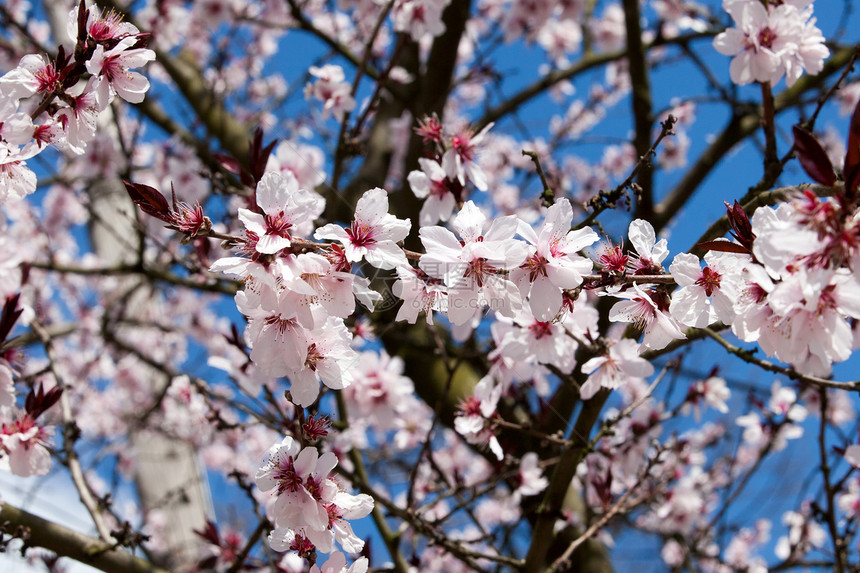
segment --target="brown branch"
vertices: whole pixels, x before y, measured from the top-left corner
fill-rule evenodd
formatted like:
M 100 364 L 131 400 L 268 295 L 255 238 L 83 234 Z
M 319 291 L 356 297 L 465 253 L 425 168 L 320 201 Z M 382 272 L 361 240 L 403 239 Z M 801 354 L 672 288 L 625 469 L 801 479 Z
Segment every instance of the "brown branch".
M 592 207 L 592 212 L 583 220 L 572 228 L 579 229 L 589 225 L 595 220 L 600 213 L 609 208 L 613 208 L 616 201 L 620 200 L 625 190 L 631 187 L 634 179 L 640 171 L 650 164 L 651 158 L 655 153 L 657 148 L 664 138 L 674 134 L 673 128 L 677 119 L 671 113 L 661 125 L 661 132 L 644 154 L 640 155 L 636 164 L 628 177 L 611 191 L 601 191 L 586 202 L 586 207 Z
M 831 481 L 831 472 L 827 457 L 826 439 L 828 400 L 826 388 L 819 388 L 818 391 L 821 402 L 821 411 L 818 438 L 820 465 L 826 500 L 826 507 L 823 512 L 827 526 L 833 542 L 836 562 L 835 561 L 834 573 L 845 573 L 848 569 L 845 543 L 840 536 L 838 530 L 834 499 L 838 488 L 834 487 Z
M 813 376 L 801 374 L 792 368 L 784 367 L 780 366 L 754 356 L 753 351 L 742 349 L 731 344 L 718 334 L 709 328 L 704 328 L 703 332 L 722 346 L 730 353 L 735 355 L 747 362 L 755 365 L 765 370 L 776 373 L 782 374 L 791 379 L 821 387 L 833 388 L 850 391 L 856 391 L 860 390 L 860 380 L 856 381 L 846 382 L 834 381 Z
M 0 508 L 0 523 L 7 523 L 26 528 L 29 533 L 26 539 L 28 545 L 41 547 L 49 550 L 60 556 L 66 557 L 91 566 L 108 573 L 169 573 L 169 572 L 110 544 L 29 513 L 11 505 L 4 503 Z
M 652 103 L 648 71 L 648 65 L 642 38 L 640 4 L 639 0 L 623 0 L 627 48 L 626 52 L 632 92 L 632 108 L 635 129 L 634 146 L 637 154 L 641 157 L 650 155 L 651 132 L 653 119 L 652 114 Z M 637 181 L 641 190 L 638 197 L 634 218 L 650 219 L 653 208 L 653 171 L 651 161 L 646 161 L 638 172 Z
M 486 112 L 474 125 L 476 131 L 516 111 L 522 106 L 561 82 L 572 79 L 587 71 L 608 63 L 621 59 L 627 55 L 627 50 L 618 50 L 618 51 L 596 54 L 588 52 L 580 60 L 563 70 L 552 71 L 524 89 L 508 98 L 502 103 Z M 679 36 L 670 40 L 662 38 L 658 41 L 653 42 L 644 47 L 646 51 L 656 47 L 671 44 L 685 44 L 692 40 L 700 38 L 709 38 L 717 34 L 714 32 L 704 32 Z
M 555 537 L 554 528 L 566 495 L 577 468 L 587 448 L 591 431 L 610 393 L 603 389 L 591 399 L 585 402 L 573 429 L 571 445 L 563 450 L 550 478 L 550 482 L 537 509 L 537 519 L 532 529 L 532 538 L 526 557 L 524 571 L 533 572 L 541 571 L 546 564 L 548 552 Z

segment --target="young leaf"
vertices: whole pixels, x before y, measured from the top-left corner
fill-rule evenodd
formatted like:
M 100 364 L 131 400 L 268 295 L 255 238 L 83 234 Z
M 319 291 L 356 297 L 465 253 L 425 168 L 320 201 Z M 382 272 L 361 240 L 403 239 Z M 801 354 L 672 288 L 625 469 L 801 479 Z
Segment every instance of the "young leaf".
M 24 310 L 16 308 L 20 297 L 20 292 L 14 295 L 6 297 L 0 316 L 0 345 L 4 342 L 11 331 L 15 323 Z
M 716 240 L 714 241 L 708 241 L 696 244 L 696 247 L 706 250 L 742 254 L 749 254 L 750 250 L 746 247 L 729 241 L 724 241 Z
M 155 188 L 142 184 L 131 183 L 127 181 L 123 181 L 130 196 L 135 204 L 148 214 L 167 222 L 172 222 L 169 205 L 165 197 Z
M 806 173 L 815 181 L 823 185 L 832 187 L 837 180 L 829 157 L 819 142 L 812 134 L 798 126 L 794 126 L 793 130 L 796 155 Z
M 847 149 L 844 164 L 844 169 L 845 191 L 847 196 L 853 196 L 860 181 L 860 103 L 858 103 L 852 115 L 850 123 L 847 144 Z

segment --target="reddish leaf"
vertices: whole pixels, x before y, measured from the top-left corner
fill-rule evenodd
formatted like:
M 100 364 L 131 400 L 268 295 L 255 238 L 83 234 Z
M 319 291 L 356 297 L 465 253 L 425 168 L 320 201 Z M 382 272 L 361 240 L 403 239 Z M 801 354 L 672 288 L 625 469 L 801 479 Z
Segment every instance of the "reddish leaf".
M 722 241 L 716 240 L 714 241 L 708 241 L 697 244 L 696 247 L 706 250 L 742 254 L 749 254 L 750 250 L 746 247 L 729 241 Z
M 847 149 L 844 164 L 844 174 L 846 195 L 853 196 L 858 184 L 860 181 L 860 103 L 859 101 L 852 115 L 850 123 L 847 144 Z
M 238 161 L 234 158 L 228 155 L 219 153 L 213 153 L 213 156 L 225 170 L 237 175 L 242 172 L 242 168 Z
M 37 419 L 40 415 L 49 409 L 59 400 L 63 390 L 55 385 L 50 391 L 45 392 L 43 387 L 40 383 L 37 387 L 31 389 L 25 400 L 25 410 L 33 420 Z
M 255 184 L 259 182 L 264 174 L 268 159 L 278 140 L 274 140 L 267 145 L 263 147 L 263 138 L 264 132 L 259 126 L 255 131 L 254 137 L 249 146 L 249 160 L 250 164 L 249 169 Z
M 755 236 L 751 228 L 751 224 L 748 216 L 736 199 L 734 204 L 730 205 L 724 201 L 727 209 L 727 216 L 732 230 L 731 233 L 739 243 L 748 249 L 751 249 Z
M 208 519 L 205 529 L 201 530 L 194 529 L 193 532 L 200 537 L 214 545 L 221 546 L 220 535 L 216 524 L 212 521 Z
M 130 196 L 135 204 L 148 214 L 167 222 L 172 222 L 169 205 L 165 197 L 155 188 L 142 184 L 131 183 L 127 181 L 123 181 Z
M 6 297 L 0 317 L 0 344 L 4 343 L 6 338 L 11 331 L 15 323 L 24 310 L 17 308 L 20 292 L 14 295 Z
M 80 49 L 86 45 L 88 35 L 87 24 L 90 12 L 86 7 L 85 0 L 81 0 L 78 8 L 77 21 L 77 47 Z
M 819 142 L 812 134 L 794 125 L 793 130 L 796 155 L 806 173 L 815 181 L 823 185 L 832 187 L 836 181 L 835 175 L 832 164 L 827 154 Z

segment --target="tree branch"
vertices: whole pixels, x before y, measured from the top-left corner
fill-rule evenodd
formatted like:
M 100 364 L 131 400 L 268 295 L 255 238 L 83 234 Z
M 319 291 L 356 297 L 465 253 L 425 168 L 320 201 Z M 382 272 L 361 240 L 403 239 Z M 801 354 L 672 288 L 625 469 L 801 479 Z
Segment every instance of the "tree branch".
M 14 506 L 4 503 L 0 509 L 0 523 L 8 523 L 26 528 L 30 531 L 25 541 L 27 545 L 45 548 L 60 556 L 67 557 L 109 573 L 169 573 L 169 572 L 110 544 L 34 515 Z

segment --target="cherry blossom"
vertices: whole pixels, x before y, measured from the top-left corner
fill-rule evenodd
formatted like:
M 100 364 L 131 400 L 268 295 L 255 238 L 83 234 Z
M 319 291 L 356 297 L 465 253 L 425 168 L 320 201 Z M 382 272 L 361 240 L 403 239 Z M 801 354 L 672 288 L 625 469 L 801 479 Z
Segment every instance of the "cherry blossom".
M 642 329 L 644 335 L 642 344 L 648 348 L 657 349 L 663 348 L 673 340 L 686 338 L 685 334 L 681 331 L 677 322 L 658 306 L 654 299 L 655 295 L 653 290 L 646 291 L 635 282 L 632 291 L 614 293 L 612 296 L 624 299 L 615 304 L 610 311 L 609 320 L 632 323 Z
M 525 244 L 513 238 L 517 231 L 517 219 L 513 216 L 497 218 L 483 231 L 488 218 L 469 200 L 454 220 L 453 226 L 463 240 L 463 245 L 450 230 L 440 227 L 422 227 L 418 233 L 427 252 L 420 257 L 419 267 L 430 276 L 443 280 L 448 289 L 448 318 L 456 325 L 464 325 L 479 315 L 482 308 L 487 306 L 506 316 L 511 316 L 522 303 L 516 286 L 500 273 L 518 267 L 527 256 L 527 249 Z
M 653 374 L 654 368 L 649 362 L 639 356 L 639 344 L 629 339 L 623 339 L 612 344 L 606 354 L 592 358 L 585 362 L 581 367 L 583 374 L 590 375 L 580 389 L 580 397 L 585 400 L 592 398 L 601 388 L 614 389 L 618 388 L 630 378 L 645 378 Z
M 452 181 L 447 178 L 447 174 L 439 163 L 433 160 L 425 158 L 418 158 L 419 164 L 422 169 L 410 172 L 407 179 L 415 196 L 425 200 L 419 215 L 419 223 L 421 227 L 435 224 L 439 221 L 447 221 L 450 217 L 456 204 L 456 199 L 451 189 Z
M 479 133 L 475 134 L 468 129 L 462 130 L 452 136 L 450 142 L 450 146 L 443 155 L 441 165 L 450 180 L 457 179 L 461 185 L 465 185 L 467 177 L 478 190 L 487 191 L 487 182 L 486 175 L 477 162 L 477 154 L 479 147 L 483 142 L 488 131 L 493 127 L 492 122 L 482 129 Z
M 345 555 L 338 551 L 333 551 L 326 562 L 321 567 L 315 564 L 310 568 L 310 573 L 365 573 L 368 569 L 368 561 L 366 557 L 362 557 L 357 560 L 347 568 Z
M 629 270 L 634 274 L 659 274 L 662 270 L 661 262 L 669 255 L 666 239 L 656 240 L 656 236 L 652 225 L 648 222 L 640 219 L 636 219 L 630 223 L 628 231 L 628 238 L 636 252 L 636 256 L 631 256 L 628 263 Z
M 323 120 L 332 114 L 339 121 L 343 121 L 344 114 L 352 111 L 355 107 L 356 103 L 350 93 L 352 88 L 345 80 L 345 74 L 340 66 L 330 64 L 320 67 L 310 66 L 309 73 L 317 79 L 314 83 L 308 83 L 305 88 L 305 98 L 314 98 L 323 102 Z
M 824 46 L 823 37 L 811 18 L 812 7 L 801 9 L 787 3 L 774 6 L 760 3 L 754 0 L 724 0 L 723 7 L 732 17 L 737 26 L 721 33 L 714 40 L 714 49 L 725 55 L 736 56 L 732 59 L 730 70 L 732 81 L 741 85 L 754 81 L 775 84 L 785 75 L 789 87 L 793 85 L 805 69 L 814 75 L 821 71 L 824 59 L 829 55 L 829 50 Z
M 686 253 L 676 255 L 670 267 L 670 271 L 680 288 L 673 293 L 670 310 L 673 317 L 683 325 L 702 328 L 718 320 L 727 324 L 731 323 L 735 316 L 734 303 L 738 296 L 740 273 L 744 262 L 735 256 L 710 252 L 704 257 L 707 264 L 702 270 L 697 257 Z
M 321 213 L 324 206 L 324 200 L 315 192 L 299 188 L 296 178 L 290 173 L 279 173 L 271 172 L 264 175 L 257 186 L 256 201 L 263 213 L 256 213 L 248 209 L 239 209 L 239 216 L 249 233 L 253 233 L 257 240 L 255 247 L 259 253 L 272 254 L 290 246 L 292 233 L 302 236 L 310 223 Z
M 306 357 L 302 367 L 289 373 L 291 384 L 290 391 L 292 402 L 303 407 L 310 406 L 317 398 L 319 391 L 319 380 L 328 387 L 334 389 L 342 389 L 349 385 L 351 380 L 350 371 L 357 358 L 357 354 L 350 346 L 352 336 L 339 317 L 330 317 L 318 330 L 308 332 L 306 339 L 307 343 Z
M 394 4 L 392 17 L 395 31 L 409 33 L 416 42 L 421 40 L 426 36 L 438 36 L 445 32 L 445 26 L 442 20 L 442 13 L 451 0 L 399 0 Z
M 22 199 L 36 190 L 37 180 L 36 175 L 26 166 L 26 160 L 38 154 L 38 148 L 32 146 L 24 150 L 13 149 L 0 141 L 0 205 L 11 199 Z
M 136 38 L 126 36 L 107 52 L 102 44 L 97 45 L 92 58 L 87 61 L 87 70 L 98 78 L 93 86 L 100 107 L 105 108 L 108 104 L 113 93 L 131 103 L 139 103 L 143 101 L 145 93 L 149 88 L 149 82 L 142 74 L 129 70 L 143 66 L 147 62 L 155 59 L 154 51 L 144 48 L 132 48 L 137 42 Z
M 517 284 L 524 298 L 528 298 L 531 310 L 537 319 L 545 321 L 552 319 L 562 306 L 562 290 L 577 288 L 582 282 L 582 275 L 591 271 L 593 264 L 591 260 L 578 254 L 579 251 L 597 241 L 599 236 L 589 227 L 572 231 L 573 210 L 567 198 L 560 200 L 548 209 L 546 219 L 539 235 L 528 225 L 520 223 L 518 233 L 534 246 L 534 250 L 520 267 L 511 272 L 511 280 Z
M 273 491 L 274 498 L 270 510 L 276 525 L 269 537 L 270 546 L 277 551 L 289 550 L 299 533 L 322 551 L 330 552 L 335 539 L 346 550 L 352 552 L 360 551 L 364 543 L 354 535 L 346 519 L 357 519 L 368 514 L 373 508 L 372 498 L 364 494 L 352 495 L 342 490 L 330 475 L 337 463 L 337 457 L 332 451 L 320 455 L 315 447 L 302 448 L 298 442 L 288 435 L 282 442 L 271 447 L 268 454 L 269 461 L 258 469 L 255 479 L 261 491 Z
M 389 269 L 408 264 L 404 253 L 397 243 L 405 239 L 411 229 L 411 221 L 399 219 L 388 213 L 388 192 L 381 188 L 375 188 L 365 192 L 356 205 L 355 218 L 349 228 L 345 229 L 335 224 L 328 224 L 316 230 L 314 236 L 318 239 L 331 239 L 339 241 L 343 246 L 347 261 L 357 262 L 365 258 L 369 264 L 381 269 Z
M 8 424 L 4 422 L 0 428 L 0 468 L 6 469 L 19 476 L 44 475 L 51 469 L 51 457 L 48 447 L 53 431 L 53 427 L 40 425 L 27 414 L 23 414 L 14 421 Z
M 456 430 L 470 443 L 475 444 L 486 445 L 500 461 L 503 457 L 503 451 L 490 426 L 490 420 L 495 413 L 496 407 L 501 394 L 501 387 L 495 384 L 491 378 L 485 376 L 476 385 L 472 394 L 460 407 L 460 411 L 454 423 Z

